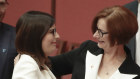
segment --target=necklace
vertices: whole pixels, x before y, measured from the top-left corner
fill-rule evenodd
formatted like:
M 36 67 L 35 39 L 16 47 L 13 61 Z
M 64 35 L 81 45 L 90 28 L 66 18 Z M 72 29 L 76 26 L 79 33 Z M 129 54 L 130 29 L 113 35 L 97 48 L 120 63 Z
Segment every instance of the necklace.
M 109 73 L 107 72 L 104 74 L 109 75 Z

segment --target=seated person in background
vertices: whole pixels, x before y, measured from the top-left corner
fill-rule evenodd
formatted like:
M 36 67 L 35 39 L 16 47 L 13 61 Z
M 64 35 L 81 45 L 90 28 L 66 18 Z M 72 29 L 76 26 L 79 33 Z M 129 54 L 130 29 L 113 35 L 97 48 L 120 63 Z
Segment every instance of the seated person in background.
M 131 39 L 127 45 L 130 49 L 131 51 L 132 57 L 139 66 L 140 66 L 140 0 L 133 0 L 133 1 L 124 5 L 124 6 L 130 10 L 130 11 L 134 13 L 137 18 L 139 28 L 138 31 L 134 37 L 132 38 Z
M 12 26 L 2 22 L 5 16 L 6 11 L 8 4 L 9 4 L 7 0 L 0 0 L 0 79 L 11 79 L 14 65 L 14 59 L 17 54 L 15 46 L 15 36 L 16 38 L 15 28 Z
M 21 16 L 16 25 L 16 38 L 15 45 L 16 43 L 17 52 L 20 54 L 19 59 L 16 63 L 14 67 L 12 79 L 56 79 L 54 75 L 52 73 L 48 67 L 47 61 L 46 59 L 50 53 L 54 52 L 56 48 L 56 39 L 60 37 L 59 36 L 57 32 L 56 33 L 55 21 L 53 17 L 47 13 L 42 12 L 38 11 L 29 11 Z
M 137 33 L 138 27 L 137 18 L 127 9 L 122 6 L 114 6 L 103 9 L 99 12 L 95 17 L 93 21 L 92 29 L 91 29 L 93 33 L 93 37 L 97 40 L 97 43 L 93 42 L 94 41 L 89 40 L 81 44 L 80 47 L 71 51 L 57 56 L 51 57 L 48 58 L 51 60 L 52 68 L 52 72 L 56 75 L 54 76 L 59 76 L 67 74 L 72 74 L 72 79 L 140 79 L 140 69 L 138 65 L 134 62 L 131 56 L 131 53 L 127 46 L 125 46 L 134 35 L 135 37 L 136 31 Z

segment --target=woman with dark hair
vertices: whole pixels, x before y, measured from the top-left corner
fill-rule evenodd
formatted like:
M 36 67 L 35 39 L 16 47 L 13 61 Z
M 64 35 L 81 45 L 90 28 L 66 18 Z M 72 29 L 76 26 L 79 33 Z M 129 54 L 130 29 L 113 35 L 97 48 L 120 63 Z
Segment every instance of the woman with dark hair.
M 73 50 L 67 53 L 65 53 L 61 55 L 53 57 L 49 57 L 51 61 L 52 65 L 52 72 L 57 76 L 59 76 L 72 73 L 72 79 L 140 79 L 140 69 L 138 65 L 132 59 L 130 51 L 127 46 L 125 46 L 132 37 L 134 37 L 138 29 L 138 27 L 137 18 L 127 9 L 121 6 L 114 6 L 112 7 L 106 8 L 102 10 L 94 17 L 92 28 L 93 36 L 97 41 L 97 43 L 90 40 L 87 41 L 81 44 L 79 48 Z
M 28 12 L 27 12 L 21 16 L 16 25 L 16 38 L 15 45 L 16 43 L 17 52 L 18 52 L 20 56 L 19 59 L 15 65 L 13 72 L 13 74 L 12 79 L 56 79 L 54 75 L 53 75 L 48 67 L 47 61 L 46 59 L 50 53 L 52 53 L 56 48 L 56 39 L 60 37 L 56 31 L 55 25 L 55 21 L 53 17 L 50 15 L 46 13 L 38 11 L 30 11 Z

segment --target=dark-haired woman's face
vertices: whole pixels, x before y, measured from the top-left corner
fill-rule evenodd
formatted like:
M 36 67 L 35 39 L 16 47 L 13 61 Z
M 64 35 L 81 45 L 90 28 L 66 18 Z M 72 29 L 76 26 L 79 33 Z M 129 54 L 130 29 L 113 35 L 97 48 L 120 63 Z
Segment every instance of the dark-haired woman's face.
M 59 35 L 56 31 L 55 23 L 49 30 L 47 34 L 43 37 L 42 44 L 42 49 L 45 55 L 46 56 L 47 56 L 56 50 L 56 39 L 59 38 Z

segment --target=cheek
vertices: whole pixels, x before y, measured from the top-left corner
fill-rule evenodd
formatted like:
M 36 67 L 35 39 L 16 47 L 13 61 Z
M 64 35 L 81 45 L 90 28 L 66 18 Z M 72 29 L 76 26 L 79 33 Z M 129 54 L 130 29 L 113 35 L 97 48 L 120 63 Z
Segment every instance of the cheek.
M 53 39 L 53 37 L 47 34 L 46 34 L 43 39 L 42 42 L 42 47 L 45 47 L 50 45 Z
M 56 46 L 51 44 L 50 42 L 49 44 L 47 43 L 43 45 L 42 44 L 42 49 L 46 57 L 52 53 L 56 50 Z
M 42 47 L 43 51 L 47 49 L 48 49 L 48 48 L 51 44 L 51 38 L 50 40 L 47 36 L 43 38 L 42 43 Z
M 105 48 L 110 47 L 110 42 L 108 38 L 103 38 L 105 39 L 101 39 L 99 43 L 98 41 L 98 45 L 99 47 L 104 49 Z
M 53 40 L 53 37 L 48 35 L 49 36 L 45 36 L 42 41 L 42 49 L 45 55 L 47 56 L 54 51 L 55 51 L 56 47 L 56 46 L 52 44 Z

